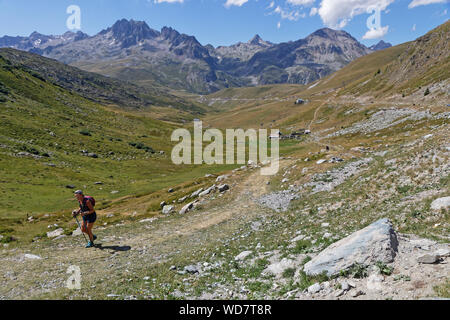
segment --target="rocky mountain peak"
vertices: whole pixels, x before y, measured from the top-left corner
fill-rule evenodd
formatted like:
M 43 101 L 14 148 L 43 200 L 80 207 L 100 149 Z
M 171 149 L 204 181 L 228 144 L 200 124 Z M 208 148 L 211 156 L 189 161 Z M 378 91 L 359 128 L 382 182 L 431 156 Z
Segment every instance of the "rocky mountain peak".
M 45 37 L 49 37 L 47 36 L 46 36 L 36 31 L 35 31 L 31 33 L 29 37 L 31 39 L 36 39 Z
M 342 30 L 336 30 L 328 28 L 323 28 L 316 31 L 309 35 L 306 39 L 318 38 L 322 38 L 332 40 L 336 40 L 340 37 L 348 38 L 357 41 L 350 34 Z
M 382 40 L 375 45 L 371 45 L 373 46 L 369 47 L 370 49 L 375 51 L 382 50 L 392 47 L 392 45 L 391 43 L 387 43 Z
M 256 35 L 248 42 L 249 44 L 258 45 L 264 40 L 257 34 L 258 35 Z
M 254 36 L 248 43 L 250 45 L 258 46 L 263 47 L 267 47 L 273 45 L 270 42 L 263 40 L 258 34 Z
M 170 27 L 166 27 L 166 26 L 161 29 L 161 36 L 163 39 L 173 41 L 180 36 L 180 33 L 174 29 Z
M 145 21 L 139 21 L 123 19 L 117 21 L 112 27 L 100 33 L 103 34 L 107 32 L 111 32 L 114 38 L 118 41 L 122 42 L 122 47 L 125 48 L 138 44 L 139 42 L 147 39 L 151 39 L 159 36 L 159 33 L 157 31 L 150 28 Z

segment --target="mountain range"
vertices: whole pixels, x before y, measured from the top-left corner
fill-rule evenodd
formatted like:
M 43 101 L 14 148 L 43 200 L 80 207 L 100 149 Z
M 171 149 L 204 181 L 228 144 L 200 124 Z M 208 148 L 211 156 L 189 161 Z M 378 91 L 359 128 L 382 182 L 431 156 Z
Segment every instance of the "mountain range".
M 388 47 L 384 42 L 369 48 L 360 43 L 348 33 L 327 28 L 320 29 L 303 39 L 276 44 L 264 40 L 258 35 L 246 43 L 240 43 L 229 46 L 221 46 L 216 48 L 209 44 L 204 46 L 193 36 L 183 34 L 169 27 L 164 27 L 159 31 L 150 28 L 146 22 L 122 19 L 110 27 L 93 36 L 80 32 L 68 32 L 60 36 L 47 36 L 34 32 L 28 37 L 0 37 L 0 47 L 8 47 L 33 52 L 85 70 L 95 72 L 110 77 L 131 81 L 147 87 L 164 86 L 174 89 L 181 89 L 196 93 L 210 93 L 225 88 L 258 85 L 287 83 L 294 84 L 306 84 L 326 76 L 340 69 L 352 61 L 371 52 Z

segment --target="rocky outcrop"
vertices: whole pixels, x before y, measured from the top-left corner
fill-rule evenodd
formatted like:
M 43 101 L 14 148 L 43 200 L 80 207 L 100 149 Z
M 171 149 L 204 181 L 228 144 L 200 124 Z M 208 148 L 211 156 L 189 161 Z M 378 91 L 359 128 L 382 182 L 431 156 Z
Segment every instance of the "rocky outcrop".
M 316 256 L 304 266 L 304 271 L 309 275 L 317 275 L 325 272 L 329 276 L 337 275 L 342 271 L 347 270 L 356 264 L 365 265 L 372 265 L 379 261 L 386 263 L 392 263 L 396 255 L 398 244 L 397 236 L 392 226 L 391 222 L 387 219 L 382 219 L 365 228 L 333 244 Z

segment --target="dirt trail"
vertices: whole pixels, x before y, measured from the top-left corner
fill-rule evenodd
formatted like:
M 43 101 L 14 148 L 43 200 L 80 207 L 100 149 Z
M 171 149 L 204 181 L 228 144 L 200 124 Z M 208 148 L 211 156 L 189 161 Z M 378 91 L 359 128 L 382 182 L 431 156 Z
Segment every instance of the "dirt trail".
M 313 119 L 311 121 L 308 126 L 308 130 L 311 132 L 312 140 L 317 144 L 324 147 L 329 147 L 332 149 L 337 149 L 338 151 L 342 151 L 345 149 L 344 148 L 338 145 L 334 145 L 330 146 L 326 144 L 320 142 L 321 138 L 317 133 L 312 132 L 312 126 L 317 119 L 319 114 L 319 112 L 323 106 L 329 103 L 334 99 L 335 100 L 337 96 L 341 89 L 339 89 L 333 96 L 327 99 L 320 105 L 316 108 Z

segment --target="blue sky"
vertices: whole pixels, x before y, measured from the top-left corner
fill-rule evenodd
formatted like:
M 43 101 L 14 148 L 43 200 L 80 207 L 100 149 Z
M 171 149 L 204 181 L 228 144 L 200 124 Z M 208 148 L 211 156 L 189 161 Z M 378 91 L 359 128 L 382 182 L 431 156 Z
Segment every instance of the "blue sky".
M 110 26 L 117 20 L 122 18 L 144 20 L 153 28 L 159 30 L 164 26 L 170 26 L 183 33 L 194 35 L 202 44 L 229 45 L 240 41 L 245 42 L 258 33 L 263 39 L 277 43 L 303 38 L 318 29 L 326 26 L 347 31 L 364 44 L 371 45 L 382 39 L 395 44 L 413 40 L 448 20 L 449 0 L 40 0 L 36 1 L 24 0 L 0 0 L 0 35 L 29 35 L 33 30 L 46 34 L 61 34 L 67 31 L 66 21 L 69 16 L 66 12 L 68 5 L 78 5 L 81 10 L 81 31 L 92 35 Z M 367 11 L 372 5 L 379 8 L 381 23 L 376 23 L 377 19 L 372 19 L 372 31 L 367 27 L 367 20 L 377 11 Z

